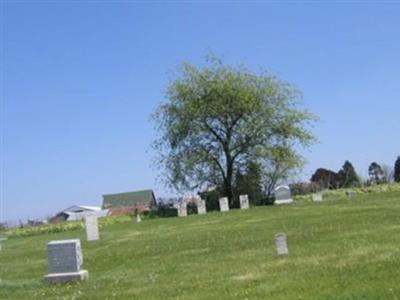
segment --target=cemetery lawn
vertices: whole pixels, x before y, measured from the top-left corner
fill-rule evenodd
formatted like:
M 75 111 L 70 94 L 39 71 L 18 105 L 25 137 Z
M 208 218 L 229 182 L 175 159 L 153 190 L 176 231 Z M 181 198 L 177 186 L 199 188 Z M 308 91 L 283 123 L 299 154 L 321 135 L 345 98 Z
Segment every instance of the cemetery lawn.
M 400 193 L 391 191 L 374 194 L 356 195 L 350 199 L 342 197 L 320 203 L 301 202 L 286 206 L 272 206 L 252 208 L 246 211 L 234 210 L 230 212 L 175 218 L 146 220 L 137 224 L 132 222 L 108 225 L 100 230 L 101 241 L 87 243 L 84 230 L 11 238 L 4 242 L 0 257 L 0 299 L 259 299 L 356 300 L 400 299 Z M 89 280 L 83 283 L 51 286 L 44 283 L 43 278 L 47 271 L 46 243 L 52 240 L 81 238 L 84 260 L 83 268 L 89 271 Z M 284 232 L 288 235 L 289 256 L 279 257 L 275 253 L 274 235 L 279 232 Z

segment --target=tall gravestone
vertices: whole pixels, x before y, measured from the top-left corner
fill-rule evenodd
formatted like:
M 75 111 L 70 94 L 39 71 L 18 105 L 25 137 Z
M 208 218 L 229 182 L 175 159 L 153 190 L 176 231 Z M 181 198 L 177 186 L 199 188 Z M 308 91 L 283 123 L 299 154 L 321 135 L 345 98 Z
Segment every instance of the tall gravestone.
M 275 239 L 277 254 L 280 255 L 286 255 L 288 254 L 287 239 L 286 234 L 282 233 L 279 233 L 275 235 Z
M 240 195 L 239 199 L 240 201 L 240 208 L 243 209 L 249 209 L 249 200 L 248 195 Z
M 49 274 L 45 276 L 45 280 L 50 283 L 60 283 L 80 281 L 88 278 L 88 272 L 81 269 L 83 258 L 81 250 L 80 239 L 73 239 L 71 240 L 62 240 L 49 242 L 47 245 L 48 265 L 48 270 Z
M 228 198 L 226 197 L 224 197 L 219 199 L 220 211 L 222 212 L 229 211 L 229 207 Z
M 206 214 L 206 205 L 205 200 L 199 199 L 197 201 L 197 211 L 199 215 Z
M 99 240 L 99 234 L 98 221 L 97 216 L 93 215 L 89 215 L 85 217 L 86 233 L 87 241 L 94 241 Z
M 183 202 L 177 203 L 175 206 L 176 210 L 177 208 L 178 217 L 186 217 L 187 215 L 187 204 L 184 200 Z
M 289 204 L 293 202 L 292 197 L 291 199 L 291 194 L 289 186 L 278 186 L 275 190 L 275 204 Z

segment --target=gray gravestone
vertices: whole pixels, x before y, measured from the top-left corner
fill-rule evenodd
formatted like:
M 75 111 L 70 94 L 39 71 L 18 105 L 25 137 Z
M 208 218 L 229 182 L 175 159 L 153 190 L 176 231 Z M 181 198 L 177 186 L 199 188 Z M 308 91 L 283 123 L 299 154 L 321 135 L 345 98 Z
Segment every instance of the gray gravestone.
M 224 197 L 219 199 L 220 211 L 222 212 L 229 211 L 229 207 L 228 198 L 226 197 Z
M 87 241 L 94 241 L 99 240 L 99 232 L 97 216 L 93 215 L 89 215 L 85 217 L 86 233 Z
M 323 201 L 323 198 L 322 193 L 314 193 L 313 195 L 312 193 L 312 198 L 313 202 L 319 202 Z
M 287 241 L 286 234 L 282 233 L 279 233 L 275 235 L 275 239 L 277 252 L 278 255 L 287 255 L 288 253 Z
M 47 244 L 48 266 L 49 274 L 44 277 L 50 283 L 62 283 L 66 282 L 79 281 L 88 278 L 88 272 L 85 270 L 80 270 L 83 262 L 83 258 L 81 250 L 80 239 L 74 239 L 72 240 L 68 240 L 52 241 Z
M 249 209 L 249 202 L 248 195 L 240 195 L 240 208 L 243 209 Z
M 197 211 L 199 215 L 206 214 L 206 205 L 205 200 L 198 199 L 200 200 L 197 201 Z
M 287 186 L 278 186 L 275 190 L 275 204 L 288 204 L 293 202 L 291 195 L 290 188 Z

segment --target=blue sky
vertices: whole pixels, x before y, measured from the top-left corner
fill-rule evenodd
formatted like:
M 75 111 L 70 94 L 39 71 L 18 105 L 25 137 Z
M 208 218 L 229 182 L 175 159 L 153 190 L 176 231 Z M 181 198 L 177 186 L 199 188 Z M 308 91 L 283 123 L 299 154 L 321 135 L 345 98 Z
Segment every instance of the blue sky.
M 243 63 L 255 70 L 264 69 L 299 88 L 304 95 L 304 106 L 320 117 L 314 131 L 320 142 L 303 153 L 309 162 L 300 177 L 308 179 L 316 168 L 323 167 L 338 170 L 348 158 L 361 175 L 366 175 L 368 166 L 373 161 L 392 165 L 400 151 L 400 3 L 317 3 L 239 2 L 152 3 L 118 2 L 15 2 L 2 2 L 1 33 L 1 108 L 2 142 L 1 220 L 47 216 L 73 204 L 101 205 L 102 194 L 148 188 L 153 188 L 158 196 L 167 193 L 156 181 L 157 172 L 151 167 L 153 154 L 149 146 L 155 135 L 149 116 L 162 100 L 173 70 L 182 60 L 201 64 L 205 55 L 211 51 L 224 57 L 226 63 Z

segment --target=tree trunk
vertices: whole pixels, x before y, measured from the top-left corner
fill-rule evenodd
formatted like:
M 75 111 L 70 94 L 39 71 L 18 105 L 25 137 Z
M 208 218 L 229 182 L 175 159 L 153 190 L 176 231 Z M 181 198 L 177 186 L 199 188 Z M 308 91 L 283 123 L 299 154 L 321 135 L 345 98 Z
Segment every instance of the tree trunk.
M 228 153 L 227 158 L 227 171 L 225 185 L 225 189 L 226 197 L 228 197 L 228 202 L 229 200 L 230 207 L 233 207 L 234 201 L 233 180 L 233 162 Z

